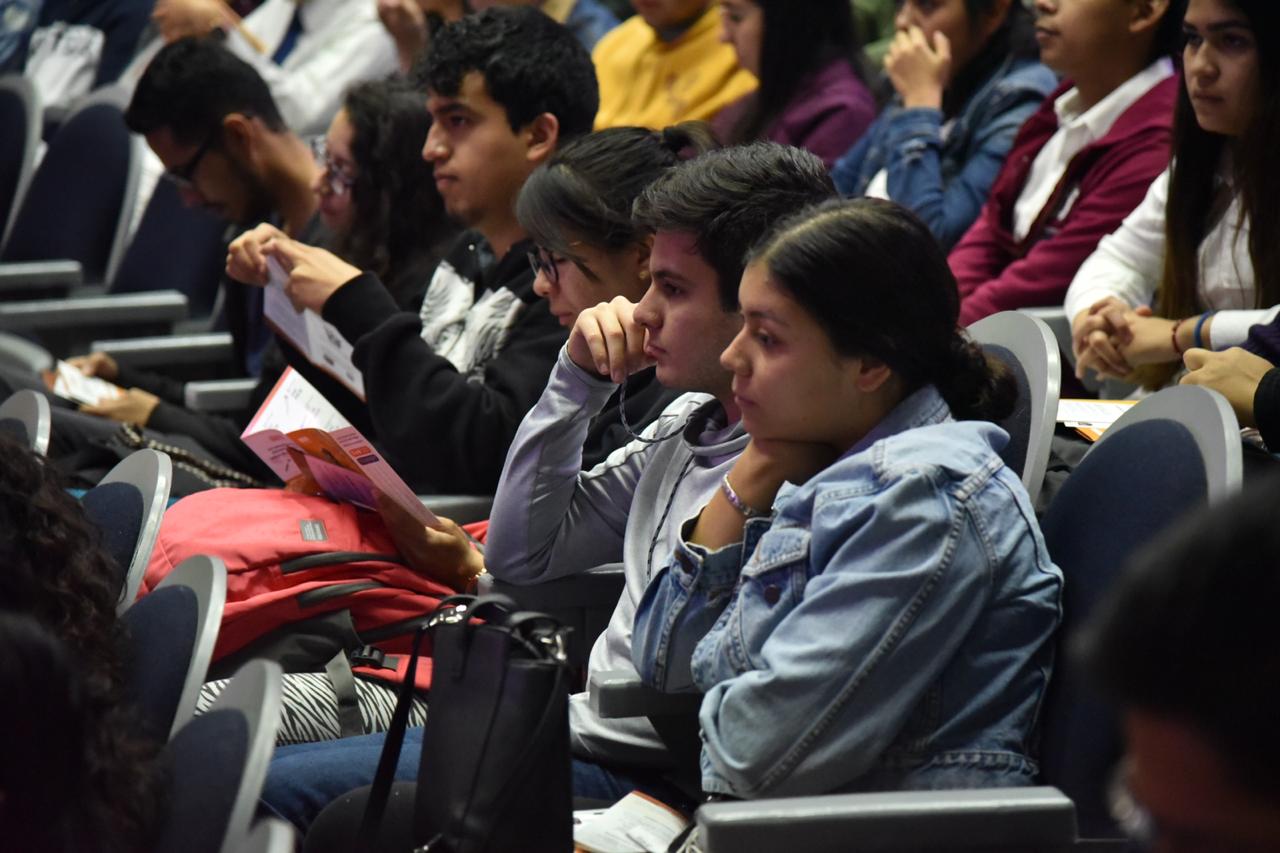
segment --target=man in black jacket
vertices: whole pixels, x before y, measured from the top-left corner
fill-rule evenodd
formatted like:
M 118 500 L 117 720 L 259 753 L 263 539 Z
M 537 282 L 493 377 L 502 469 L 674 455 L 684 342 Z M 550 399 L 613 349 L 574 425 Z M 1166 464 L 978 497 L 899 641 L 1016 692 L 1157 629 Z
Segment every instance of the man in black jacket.
M 288 238 L 270 226 L 261 226 L 233 243 L 229 271 L 242 281 L 263 284 L 267 281 L 266 256 L 276 256 L 290 273 L 287 291 L 296 304 L 316 310 L 354 345 L 354 363 L 363 373 L 368 409 L 381 450 L 406 481 L 419 492 L 489 493 L 495 489 L 508 446 L 523 416 L 538 398 L 567 334 L 532 289 L 534 275 L 525 255 L 533 248 L 515 216 L 515 202 L 527 176 L 565 141 L 590 132 L 599 97 L 591 58 L 568 30 L 532 8 L 501 8 L 471 16 L 440 29 L 419 71 L 434 122 L 422 154 L 431 164 L 448 212 L 468 227 L 435 272 L 419 314 L 400 311 L 381 283 L 326 251 Z

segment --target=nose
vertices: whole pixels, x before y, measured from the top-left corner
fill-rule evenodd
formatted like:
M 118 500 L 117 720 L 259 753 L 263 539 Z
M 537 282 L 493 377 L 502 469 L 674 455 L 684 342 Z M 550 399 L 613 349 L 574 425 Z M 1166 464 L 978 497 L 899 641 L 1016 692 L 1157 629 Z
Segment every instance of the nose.
M 737 376 L 746 376 L 748 372 L 747 367 L 747 361 L 743 356 L 740 344 L 746 332 L 745 326 L 734 338 L 720 356 L 720 364 L 724 368 Z
M 332 191 L 328 177 L 327 170 L 320 166 L 312 182 L 311 188 L 316 196 L 321 197 L 329 195 Z
M 533 283 L 534 292 L 540 297 L 545 299 L 549 299 L 553 291 L 554 285 L 544 270 L 538 270 Z
M 1216 78 L 1218 69 L 1211 56 L 1207 44 L 1203 43 L 1197 47 L 1187 46 L 1184 57 L 1185 73 L 1189 79 L 1194 79 L 1203 84 L 1211 81 Z
M 426 138 L 422 152 L 422 157 L 426 162 L 434 164 L 445 159 L 448 152 L 442 134 L 437 131 L 437 126 L 433 123 Z
M 660 313 L 656 310 L 655 301 L 656 285 L 651 283 L 635 308 L 633 316 L 637 324 L 648 330 L 660 328 L 661 322 Z

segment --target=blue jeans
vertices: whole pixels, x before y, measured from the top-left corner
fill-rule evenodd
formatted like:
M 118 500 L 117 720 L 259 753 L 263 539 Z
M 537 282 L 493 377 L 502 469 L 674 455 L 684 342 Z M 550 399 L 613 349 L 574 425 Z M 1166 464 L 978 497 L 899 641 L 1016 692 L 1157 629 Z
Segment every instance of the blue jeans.
M 262 794 L 262 803 L 278 816 L 290 822 L 304 834 L 316 817 L 328 804 L 349 791 L 372 783 L 385 739 L 385 732 L 353 738 L 280 747 L 274 754 Z M 681 805 L 655 774 L 618 772 L 602 766 L 574 759 L 572 771 L 574 797 L 613 802 L 640 787 L 674 805 Z M 394 778 L 398 781 L 417 781 L 424 730 L 420 726 L 407 730 Z

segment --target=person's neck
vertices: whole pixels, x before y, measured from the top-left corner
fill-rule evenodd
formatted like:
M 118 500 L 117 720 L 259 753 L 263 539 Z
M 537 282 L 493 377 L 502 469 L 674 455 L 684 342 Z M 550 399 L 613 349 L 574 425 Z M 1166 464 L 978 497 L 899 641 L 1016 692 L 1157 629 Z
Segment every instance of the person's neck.
M 690 30 L 702 17 L 706 12 L 710 4 L 706 3 L 696 13 L 686 20 L 668 27 L 654 29 L 660 40 L 666 43 L 674 42 Z
M 741 419 L 741 412 L 734 399 L 734 396 L 731 389 L 716 393 L 715 396 L 725 412 L 727 424 L 737 424 Z
M 1072 76 L 1072 80 L 1077 90 L 1082 113 L 1091 109 L 1146 67 L 1145 63 L 1131 61 L 1096 62 L 1080 73 Z
M 527 234 L 515 216 L 511 214 L 489 222 L 485 222 L 476 226 L 489 245 L 498 260 L 504 258 L 515 244 L 527 238 Z
M 306 145 L 296 136 L 290 132 L 274 136 L 269 144 L 266 185 L 275 203 L 275 208 L 281 218 L 283 230 L 292 237 L 297 237 L 303 232 L 315 214 L 318 207 L 318 200 L 313 189 L 313 185 L 318 167 Z

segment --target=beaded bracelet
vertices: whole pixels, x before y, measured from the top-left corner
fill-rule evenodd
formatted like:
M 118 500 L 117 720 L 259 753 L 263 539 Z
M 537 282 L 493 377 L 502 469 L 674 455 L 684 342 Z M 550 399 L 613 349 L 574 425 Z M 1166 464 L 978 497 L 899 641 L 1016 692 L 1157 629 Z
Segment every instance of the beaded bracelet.
M 722 479 L 721 484 L 722 492 L 729 503 L 736 510 L 746 519 L 768 516 L 770 512 L 760 510 L 746 504 L 737 494 L 730 483 L 727 472 Z
M 1172 346 L 1176 355 L 1180 357 L 1183 355 L 1184 351 L 1179 345 L 1178 340 L 1178 332 L 1181 325 L 1185 322 L 1186 318 L 1176 320 L 1171 331 Z
M 1206 322 L 1216 311 L 1211 310 L 1206 312 L 1199 317 L 1194 330 L 1194 346 L 1197 348 L 1204 348 L 1204 342 L 1202 336 L 1203 327 Z

